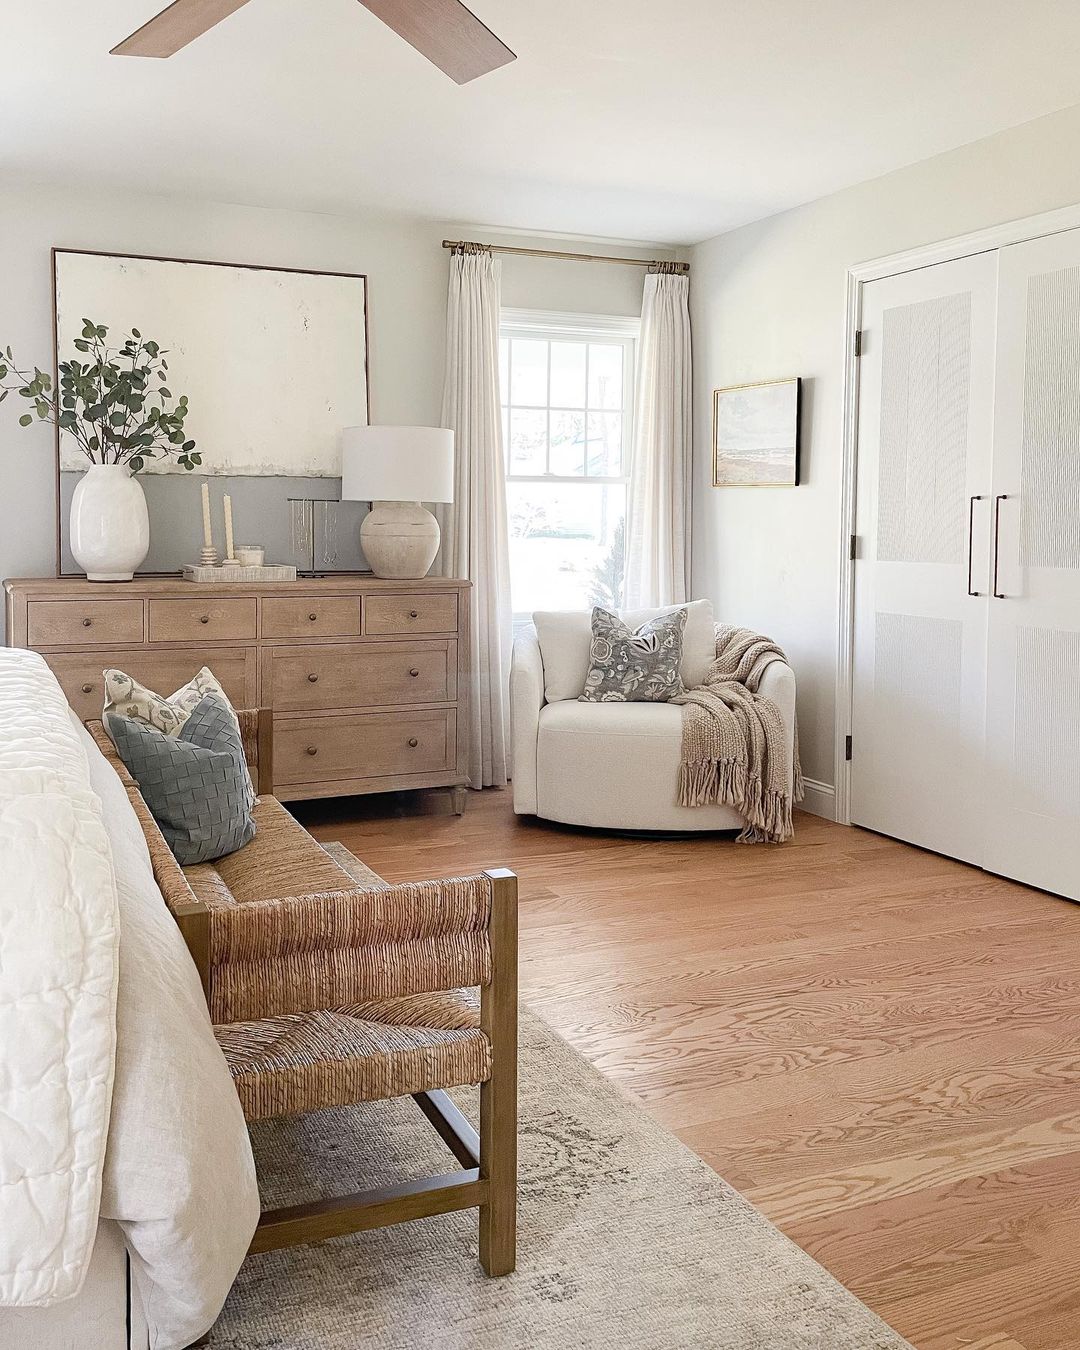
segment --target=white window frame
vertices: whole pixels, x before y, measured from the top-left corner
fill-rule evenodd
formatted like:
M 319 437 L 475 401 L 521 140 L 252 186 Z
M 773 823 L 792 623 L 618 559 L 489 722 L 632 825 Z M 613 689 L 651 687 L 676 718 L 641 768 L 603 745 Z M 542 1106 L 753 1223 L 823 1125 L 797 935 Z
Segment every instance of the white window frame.
M 499 338 L 557 341 L 590 342 L 617 342 L 623 345 L 622 473 L 618 475 L 589 475 L 587 455 L 584 474 L 519 474 L 511 472 L 509 466 L 509 444 L 504 446 L 505 483 L 540 483 L 573 486 L 601 485 L 624 486 L 629 496 L 637 352 L 640 335 L 640 317 L 634 316 L 594 315 L 503 307 L 500 314 Z M 513 405 L 509 389 L 500 391 L 500 419 L 503 408 L 526 407 L 549 414 L 562 410 L 549 405 Z M 531 613 L 514 611 L 513 618 L 515 632 L 531 620 Z M 588 395 L 588 368 L 586 364 L 586 403 Z M 617 411 L 585 408 L 585 416 L 590 411 Z M 550 397 L 550 359 L 549 355 L 548 392 Z M 582 409 L 564 409 L 569 412 L 582 412 Z M 550 464 L 550 433 L 548 452 Z
M 511 472 L 509 466 L 509 445 L 504 447 L 507 482 L 629 485 L 634 403 L 637 344 L 640 336 L 640 319 L 636 317 L 580 314 L 505 308 L 501 311 L 499 338 L 584 342 L 617 342 L 623 346 L 623 385 L 622 426 L 622 473 L 618 475 L 590 475 L 587 470 L 582 474 L 519 474 Z M 554 411 L 580 412 L 584 410 L 553 408 L 549 401 L 543 405 L 515 405 L 510 400 L 510 390 L 500 391 L 500 405 L 550 413 Z M 585 409 L 592 412 L 617 411 L 613 409 Z M 549 359 L 548 385 L 550 395 L 550 363 Z M 586 391 L 588 386 L 588 370 L 586 366 Z

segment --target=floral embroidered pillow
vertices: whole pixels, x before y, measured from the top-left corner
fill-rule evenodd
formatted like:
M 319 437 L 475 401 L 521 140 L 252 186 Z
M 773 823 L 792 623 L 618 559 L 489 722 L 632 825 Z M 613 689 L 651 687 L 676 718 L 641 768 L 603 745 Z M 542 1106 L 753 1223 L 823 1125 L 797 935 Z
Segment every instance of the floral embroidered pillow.
M 590 666 L 580 702 L 620 702 L 633 701 L 666 702 L 684 692 L 681 669 L 687 610 L 682 608 L 650 620 L 634 631 L 616 615 L 600 607 L 594 607 L 591 620 Z
M 103 718 L 109 714 L 121 715 L 154 728 L 172 737 L 178 734 L 200 701 L 209 693 L 217 694 L 228 703 L 226 695 L 209 668 L 203 667 L 185 686 L 166 697 L 142 685 L 131 676 L 117 669 L 104 670 L 105 698 Z

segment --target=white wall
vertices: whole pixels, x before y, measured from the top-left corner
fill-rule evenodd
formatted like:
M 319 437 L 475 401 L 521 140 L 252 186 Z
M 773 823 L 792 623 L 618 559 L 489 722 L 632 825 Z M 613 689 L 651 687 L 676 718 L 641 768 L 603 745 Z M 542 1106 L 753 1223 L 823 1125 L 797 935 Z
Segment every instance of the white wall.
M 833 784 L 834 707 L 842 445 L 842 389 L 845 270 L 854 263 L 1080 201 L 1080 109 L 1075 107 L 707 241 L 693 249 L 691 291 L 695 365 L 695 418 L 694 593 L 711 597 L 724 620 L 763 630 L 786 647 L 799 679 L 800 732 L 804 770 L 810 778 Z M 803 377 L 803 485 L 795 489 L 712 488 L 710 467 L 711 391 L 718 386 L 797 375 Z
M 0 346 L 11 345 L 22 362 L 51 368 L 52 318 L 50 248 L 56 246 L 366 273 L 369 279 L 369 349 L 372 422 L 433 424 L 438 419 L 441 393 L 448 253 L 440 247 L 444 236 L 498 242 L 500 236 L 471 227 L 379 215 L 340 217 L 171 198 L 9 183 L 0 185 Z M 47 427 L 18 428 L 17 419 L 26 406 L 15 394 L 0 407 L 0 577 L 52 575 L 56 564 L 53 436 Z M 596 313 L 639 313 L 643 272 L 638 268 L 505 257 L 502 295 L 507 306 Z M 602 248 L 573 241 L 535 240 L 515 235 L 503 242 L 519 245 L 640 255 L 650 245 Z

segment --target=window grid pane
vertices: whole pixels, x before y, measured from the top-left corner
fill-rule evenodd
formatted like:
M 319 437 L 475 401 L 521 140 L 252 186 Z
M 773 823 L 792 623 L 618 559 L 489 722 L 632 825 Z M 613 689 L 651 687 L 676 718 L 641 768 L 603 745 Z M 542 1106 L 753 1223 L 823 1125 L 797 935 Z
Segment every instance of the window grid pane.
M 571 477 L 583 479 L 626 478 L 625 370 L 628 358 L 628 342 L 572 342 L 560 339 L 503 338 L 500 342 L 500 375 L 502 387 L 507 471 L 509 475 Z M 556 361 L 552 349 L 557 346 L 562 349 L 583 348 L 584 407 L 552 400 Z M 570 414 L 579 416 L 582 426 L 580 454 L 575 453 L 566 436 Z M 526 395 L 539 393 L 546 388 L 547 400 L 543 403 L 531 401 Z M 560 393 L 570 387 L 563 379 L 564 368 L 559 357 Z M 542 413 L 546 432 L 540 437 L 540 418 L 521 415 Z M 515 425 L 519 433 L 512 449 Z
M 551 416 L 550 412 L 551 390 L 551 341 L 546 342 L 546 380 L 545 389 L 546 415 L 545 472 L 551 474 Z
M 584 411 L 586 406 L 587 388 L 587 342 L 552 341 L 552 379 L 548 397 L 551 404 L 567 410 Z
M 508 520 L 510 528 L 512 607 L 520 619 L 540 608 L 584 608 L 596 604 L 619 608 L 621 595 L 627 485 L 633 339 L 584 334 L 579 337 L 541 331 L 510 334 L 500 339 L 500 382 L 506 451 Z

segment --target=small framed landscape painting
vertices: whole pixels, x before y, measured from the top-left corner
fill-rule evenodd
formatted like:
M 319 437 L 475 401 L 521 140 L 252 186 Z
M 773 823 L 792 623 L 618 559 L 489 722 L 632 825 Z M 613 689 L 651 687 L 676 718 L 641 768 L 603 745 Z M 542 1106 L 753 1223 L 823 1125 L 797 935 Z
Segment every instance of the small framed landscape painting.
M 793 379 L 742 385 L 714 390 L 713 399 L 713 486 L 797 486 L 800 480 L 799 426 L 800 400 L 800 379 Z

